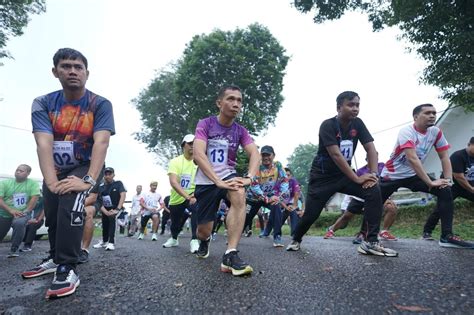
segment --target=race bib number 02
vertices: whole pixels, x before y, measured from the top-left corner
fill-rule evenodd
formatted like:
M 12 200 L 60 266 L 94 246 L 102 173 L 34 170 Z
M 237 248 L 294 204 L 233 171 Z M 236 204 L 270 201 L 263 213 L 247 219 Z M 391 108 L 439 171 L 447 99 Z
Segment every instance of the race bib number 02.
M 53 146 L 53 154 L 54 162 L 57 167 L 61 169 L 66 169 L 78 165 L 78 161 L 75 159 L 74 150 L 74 146 L 73 141 L 54 141 Z
M 208 158 L 211 164 L 214 165 L 225 165 L 227 164 L 228 156 L 228 141 L 226 140 L 209 140 L 208 143 Z

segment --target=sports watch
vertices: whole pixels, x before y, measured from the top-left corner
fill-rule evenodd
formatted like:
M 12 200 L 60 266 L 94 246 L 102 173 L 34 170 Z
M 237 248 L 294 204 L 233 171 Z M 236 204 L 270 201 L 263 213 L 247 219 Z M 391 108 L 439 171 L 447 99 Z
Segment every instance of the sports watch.
M 96 181 L 89 175 L 85 175 L 82 179 L 84 183 L 89 183 L 93 188 L 96 184 Z

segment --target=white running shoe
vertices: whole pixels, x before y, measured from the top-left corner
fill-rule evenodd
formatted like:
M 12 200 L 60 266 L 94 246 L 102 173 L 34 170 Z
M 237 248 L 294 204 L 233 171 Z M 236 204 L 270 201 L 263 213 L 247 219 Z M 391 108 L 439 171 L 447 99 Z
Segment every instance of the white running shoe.
M 98 248 L 103 248 L 107 247 L 108 243 L 108 242 L 99 241 L 97 244 L 93 245 L 93 248 L 100 249 Z
M 163 245 L 164 249 L 165 248 L 175 247 L 179 245 L 179 244 L 178 240 L 171 237 L 171 238 L 168 239 Z
M 113 243 L 108 243 L 106 247 L 105 246 L 105 250 L 110 251 L 116 250 L 115 249 L 115 247 Z
M 157 235 L 158 234 L 154 233 L 153 232 L 151 240 L 153 241 L 157 241 Z
M 143 233 L 139 233 L 138 238 L 136 239 L 141 240 L 143 240 L 144 236 L 144 234 Z
M 190 242 L 190 252 L 193 253 L 197 253 L 197 252 L 199 248 L 199 240 L 195 239 L 192 239 Z

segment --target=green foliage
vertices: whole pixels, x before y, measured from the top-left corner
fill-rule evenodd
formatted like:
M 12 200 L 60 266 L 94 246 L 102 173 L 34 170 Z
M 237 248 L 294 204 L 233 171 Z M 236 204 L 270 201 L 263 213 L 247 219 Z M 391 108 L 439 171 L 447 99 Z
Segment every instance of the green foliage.
M 318 149 L 318 146 L 310 143 L 308 144 L 301 144 L 296 147 L 293 153 L 288 159 L 288 166 L 291 170 L 294 176 L 298 181 L 302 187 L 302 191 L 306 190 L 308 183 L 309 174 L 312 163 Z
M 454 0 L 450 1 L 434 0 L 377 0 L 294 0 L 295 9 L 305 13 L 315 10 L 315 22 L 320 23 L 330 20 L 338 19 L 347 11 L 360 11 L 366 13 L 376 32 L 386 27 L 397 26 L 403 31 L 402 37 L 406 39 L 413 45 L 409 48 L 415 50 L 428 64 L 423 73 L 422 82 L 439 87 L 442 91 L 442 95 L 450 104 L 461 105 L 467 110 L 474 111 L 474 6 L 472 0 Z
M 175 155 L 182 137 L 185 133 L 193 133 L 198 120 L 217 113 L 216 98 L 219 88 L 226 84 L 234 84 L 239 86 L 243 93 L 243 106 L 239 122 L 247 128 L 252 135 L 256 135 L 273 123 L 283 101 L 282 94 L 284 72 L 289 59 L 285 54 L 285 50 L 272 35 L 266 27 L 258 24 L 252 24 L 248 28 L 227 32 L 216 30 L 209 34 L 197 35 L 188 43 L 181 59 L 169 69 L 160 71 L 149 87 L 142 91 L 138 97 L 132 101 L 140 112 L 144 126 L 143 130 L 137 134 L 137 139 L 147 144 L 148 148 L 165 160 Z
M 29 22 L 29 15 L 34 14 L 39 14 L 46 11 L 45 0 L 2 0 L 0 3 L 0 59 L 7 57 L 12 58 L 8 51 L 4 49 L 6 46 L 8 40 L 12 37 L 23 35 L 23 30 Z

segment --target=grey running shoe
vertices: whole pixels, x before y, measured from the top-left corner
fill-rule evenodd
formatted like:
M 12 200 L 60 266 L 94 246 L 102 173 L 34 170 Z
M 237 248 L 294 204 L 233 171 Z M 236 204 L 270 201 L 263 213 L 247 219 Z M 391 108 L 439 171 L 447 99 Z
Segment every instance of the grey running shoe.
M 451 234 L 445 237 L 441 237 L 439 241 L 439 246 L 443 247 L 452 248 L 474 249 L 474 244 L 463 240 L 458 236 L 456 235 Z
M 249 274 L 253 272 L 253 268 L 247 263 L 242 260 L 238 255 L 238 251 L 233 251 L 229 253 L 224 255 L 223 258 L 221 265 L 221 270 L 222 272 L 231 273 L 235 276 L 240 276 Z
M 284 247 L 284 245 L 282 241 L 281 236 L 277 236 L 274 238 L 273 247 Z
M 57 265 L 54 263 L 52 258 L 48 257 L 43 260 L 40 264 L 33 268 L 29 270 L 24 271 L 21 275 L 25 279 L 37 277 L 46 274 L 53 273 L 56 271 Z
M 46 298 L 57 298 L 67 296 L 73 294 L 80 283 L 79 277 L 71 266 L 67 265 L 59 265 L 55 273 L 55 275 L 51 285 L 46 294 Z
M 386 256 L 387 257 L 397 257 L 398 253 L 395 251 L 391 249 L 383 247 L 380 242 L 376 241 L 377 242 L 366 242 L 364 241 L 357 249 L 359 253 L 366 255 Z
M 364 236 L 363 234 L 359 232 L 359 234 L 358 232 L 352 242 L 354 244 L 362 244 L 362 243 L 364 240 Z
M 294 240 L 287 246 L 286 250 L 289 251 L 296 251 L 300 250 L 300 242 L 294 241 Z
M 89 260 L 89 252 L 85 249 L 81 249 L 81 251 L 78 258 L 78 263 L 80 264 L 87 263 Z

